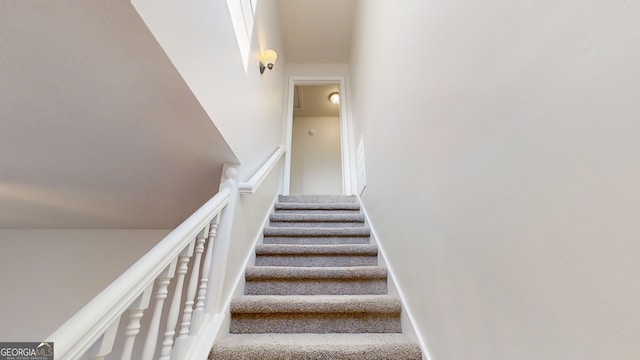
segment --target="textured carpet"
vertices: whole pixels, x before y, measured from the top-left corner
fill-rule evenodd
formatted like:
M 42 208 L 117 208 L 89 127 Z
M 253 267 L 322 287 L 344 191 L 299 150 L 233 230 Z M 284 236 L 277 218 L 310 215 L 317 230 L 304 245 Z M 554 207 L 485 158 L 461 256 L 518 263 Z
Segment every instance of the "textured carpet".
M 245 294 L 250 295 L 314 295 L 318 294 L 337 295 L 387 294 L 387 272 L 385 268 L 374 266 L 342 267 L 299 267 L 277 266 L 257 266 L 246 269 L 246 277 Z
M 307 334 L 270 334 L 236 335 L 232 334 L 222 342 L 216 345 L 215 351 L 210 354 L 209 360 L 226 359 L 259 360 L 265 359 L 276 360 L 295 360 L 299 359 L 332 360 L 387 360 L 394 359 L 417 360 L 422 359 L 420 348 L 401 334 L 315 334 L 311 336 Z
M 419 346 L 402 335 L 401 320 L 402 305 L 399 300 L 387 294 L 387 270 L 378 265 L 376 245 L 370 245 L 370 232 L 355 196 L 279 196 L 268 226 L 263 231 L 264 241 L 256 247 L 256 263 L 245 270 L 245 295 L 234 299 L 230 309 L 230 334 L 216 343 L 208 359 L 228 360 L 289 359 L 407 359 L 416 360 L 422 358 Z
M 261 245 L 256 245 L 256 266 L 308 267 L 342 267 L 365 266 L 375 266 L 378 264 L 377 253 L 377 246 L 368 244 L 347 244 L 325 245 L 293 245 L 281 244 Z

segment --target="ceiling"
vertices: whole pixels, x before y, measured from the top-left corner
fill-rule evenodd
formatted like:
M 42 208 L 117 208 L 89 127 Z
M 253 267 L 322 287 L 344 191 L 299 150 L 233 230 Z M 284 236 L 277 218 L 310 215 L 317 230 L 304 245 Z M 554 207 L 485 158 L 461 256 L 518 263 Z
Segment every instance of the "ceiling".
M 334 92 L 339 92 L 339 84 L 333 85 L 317 85 L 295 86 L 294 91 L 294 116 L 299 117 L 309 117 L 313 116 L 332 117 L 339 116 L 339 105 L 333 104 L 329 102 L 329 95 Z
M 281 28 L 287 61 L 291 63 L 345 63 L 349 61 L 353 24 L 356 12 L 357 0 L 278 0 Z
M 115 1 L 56 0 L 51 2 L 33 1 L 0 1 L 0 51 L 0 63 L 0 228 L 174 228 L 218 190 L 214 179 L 220 179 L 221 163 L 238 161 L 229 147 L 129 2 Z

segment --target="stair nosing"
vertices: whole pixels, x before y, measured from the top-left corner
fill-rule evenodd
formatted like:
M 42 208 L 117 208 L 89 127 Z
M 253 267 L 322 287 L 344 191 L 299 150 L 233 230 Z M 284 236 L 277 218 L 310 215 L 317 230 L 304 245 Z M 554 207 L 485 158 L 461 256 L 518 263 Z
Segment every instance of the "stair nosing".
M 346 227 L 326 228 L 322 227 L 318 228 L 308 227 L 274 227 L 268 226 L 263 229 L 263 236 L 268 237 L 273 237 L 277 236 L 286 237 L 329 237 L 327 236 L 336 237 L 358 237 L 356 236 L 368 237 L 371 233 L 370 228 L 366 227 Z
M 315 313 L 322 313 L 326 314 L 335 313 L 376 313 L 399 314 L 402 310 L 402 305 L 398 299 L 389 295 L 243 295 L 236 298 L 231 302 L 230 309 L 231 314 L 254 314 L 258 313 L 265 314 L 273 314 L 288 313 L 292 314 Z
M 365 219 L 364 215 L 360 213 L 354 214 L 320 214 L 298 213 L 272 213 L 269 217 L 270 221 L 275 222 L 291 223 L 298 222 L 311 222 L 324 223 L 328 222 L 345 223 L 364 223 Z
M 292 210 L 349 210 L 360 211 L 360 204 L 356 203 L 307 203 L 285 202 L 276 202 L 274 206 L 275 210 L 283 209 Z
M 386 268 L 381 266 L 362 266 L 340 267 L 302 267 L 280 266 L 250 266 L 245 271 L 245 279 L 248 281 L 280 279 L 278 280 L 298 280 L 302 279 L 335 280 L 359 279 L 366 280 L 377 280 L 386 279 L 388 275 Z
M 307 256 L 322 255 L 345 256 L 352 256 L 356 255 L 369 256 L 378 256 L 378 246 L 371 244 L 344 244 L 322 245 L 309 245 L 287 244 L 258 244 L 255 248 L 256 256 L 283 255 L 296 255 Z

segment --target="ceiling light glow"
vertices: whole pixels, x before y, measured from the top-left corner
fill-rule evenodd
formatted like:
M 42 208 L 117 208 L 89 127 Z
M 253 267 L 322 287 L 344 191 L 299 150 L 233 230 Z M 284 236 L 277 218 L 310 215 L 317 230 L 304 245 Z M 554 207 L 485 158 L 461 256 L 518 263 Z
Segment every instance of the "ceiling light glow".
M 334 92 L 329 95 L 329 100 L 332 104 L 336 104 L 336 105 L 340 103 L 340 95 L 338 92 Z

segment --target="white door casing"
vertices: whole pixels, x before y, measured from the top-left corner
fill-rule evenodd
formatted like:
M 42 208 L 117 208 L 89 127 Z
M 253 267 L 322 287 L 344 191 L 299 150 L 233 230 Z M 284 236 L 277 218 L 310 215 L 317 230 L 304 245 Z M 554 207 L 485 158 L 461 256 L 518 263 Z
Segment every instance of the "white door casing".
M 297 85 L 324 85 L 339 84 L 340 94 L 341 99 L 340 104 L 340 126 L 341 148 L 342 176 L 342 186 L 343 194 L 348 195 L 353 195 L 351 162 L 350 131 L 351 125 L 347 110 L 348 96 L 346 91 L 345 80 L 344 76 L 291 76 L 289 80 L 286 105 L 285 138 L 286 153 L 285 154 L 285 163 L 282 192 L 284 195 L 288 195 L 290 190 L 291 172 L 291 154 L 292 148 L 293 126 L 294 88 Z

